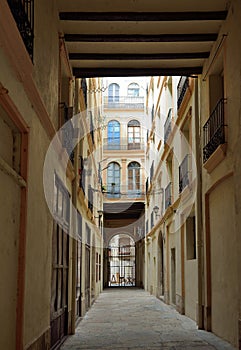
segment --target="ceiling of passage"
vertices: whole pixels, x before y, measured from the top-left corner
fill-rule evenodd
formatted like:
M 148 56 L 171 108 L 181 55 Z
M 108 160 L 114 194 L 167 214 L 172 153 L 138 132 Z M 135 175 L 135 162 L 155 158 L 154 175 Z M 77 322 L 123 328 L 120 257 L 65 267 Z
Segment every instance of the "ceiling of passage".
M 227 15 L 227 0 L 176 0 L 168 1 L 146 0 L 58 0 L 58 4 L 60 27 L 64 37 L 75 77 L 114 76 L 187 75 L 201 73 L 204 62 L 209 56 L 211 48 L 221 35 L 220 28 Z

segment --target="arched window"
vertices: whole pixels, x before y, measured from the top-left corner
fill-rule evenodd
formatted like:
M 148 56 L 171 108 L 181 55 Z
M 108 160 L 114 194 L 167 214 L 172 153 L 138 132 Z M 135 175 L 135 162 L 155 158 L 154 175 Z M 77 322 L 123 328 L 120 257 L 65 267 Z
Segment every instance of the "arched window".
M 117 151 L 120 147 L 120 124 L 119 122 L 115 120 L 111 120 L 108 124 L 108 149 L 112 150 L 117 149 Z
M 140 124 L 137 120 L 133 120 L 128 123 L 128 149 L 140 149 L 140 145 L 141 141 L 140 136 Z
M 120 196 L 120 168 L 119 164 L 115 162 L 111 162 L 110 164 L 109 162 L 107 173 L 107 197 L 112 198 L 119 198 Z
M 128 85 L 128 90 L 127 92 L 128 96 L 137 97 L 139 96 L 139 91 L 140 89 L 138 84 L 136 83 L 132 83 Z
M 132 195 L 135 196 L 140 195 L 140 164 L 137 162 L 130 162 L 128 166 L 128 195 Z
M 119 102 L 119 90 L 120 88 L 118 84 L 114 83 L 113 83 L 109 85 L 108 90 L 108 102 Z

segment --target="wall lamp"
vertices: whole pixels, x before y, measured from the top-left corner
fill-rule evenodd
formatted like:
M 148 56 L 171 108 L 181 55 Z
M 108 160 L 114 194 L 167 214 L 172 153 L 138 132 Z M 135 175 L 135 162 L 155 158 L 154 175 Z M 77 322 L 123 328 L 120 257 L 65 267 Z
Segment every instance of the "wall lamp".
M 156 220 L 158 216 L 159 217 L 161 216 L 158 214 L 159 210 L 159 207 L 156 205 L 153 209 L 154 212 L 156 216 Z
M 102 216 L 104 212 L 102 211 L 104 210 L 98 210 L 97 212 L 99 216 L 94 218 L 98 218 L 101 219 Z
M 94 216 L 94 218 L 99 219 L 99 225 L 100 227 L 101 219 L 104 213 L 103 210 L 98 210 L 97 213 L 98 213 L 98 217 Z

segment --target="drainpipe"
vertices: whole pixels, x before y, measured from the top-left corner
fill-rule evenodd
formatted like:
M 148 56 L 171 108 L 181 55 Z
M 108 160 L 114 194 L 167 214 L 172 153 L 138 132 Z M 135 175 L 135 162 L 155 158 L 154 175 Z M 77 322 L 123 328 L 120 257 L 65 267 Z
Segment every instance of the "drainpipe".
M 76 277 L 77 255 L 77 236 L 76 232 L 72 232 L 72 282 L 71 309 L 71 331 L 70 329 L 71 334 L 75 334 L 76 312 Z M 75 212 L 76 214 L 73 221 L 71 221 L 75 223 L 75 229 L 76 231 L 77 223 L 77 199 L 78 181 L 79 151 L 79 147 L 77 146 L 74 151 L 74 171 L 75 175 L 74 179 L 72 183 L 72 200 L 73 208 L 76 208 Z M 69 89 L 70 93 L 69 100 L 70 104 L 72 104 L 72 98 L 71 94 L 72 92 L 72 88 L 75 82 L 71 79 L 69 83 Z
M 202 215 L 202 163 L 201 134 L 200 116 L 199 93 L 199 77 L 195 81 L 195 133 L 196 137 L 195 138 L 196 159 L 197 175 L 197 182 L 196 205 L 196 212 L 197 242 L 198 271 L 198 306 L 197 304 L 198 311 L 197 324 L 199 329 L 203 329 L 204 325 L 203 318 L 203 272 L 203 238 Z
M 24 328 L 24 313 L 25 291 L 25 287 L 26 253 L 26 238 L 27 216 L 27 190 L 28 192 L 27 185 L 26 186 L 21 187 L 21 199 L 20 220 L 19 241 L 18 264 L 17 290 L 17 298 L 16 321 L 16 350 L 23 350 Z M 21 175 L 27 184 L 28 164 L 28 133 L 26 132 L 21 133 L 22 138 L 21 153 Z

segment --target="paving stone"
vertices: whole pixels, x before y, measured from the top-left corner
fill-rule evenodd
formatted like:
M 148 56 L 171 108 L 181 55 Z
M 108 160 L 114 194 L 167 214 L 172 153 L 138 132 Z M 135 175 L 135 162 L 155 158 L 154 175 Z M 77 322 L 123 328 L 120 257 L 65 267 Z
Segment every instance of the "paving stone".
M 83 318 L 76 329 L 76 334 L 68 338 L 61 348 L 61 350 L 115 350 L 176 350 L 235 350 L 231 345 L 209 332 L 202 331 L 198 330 L 194 321 L 180 314 L 172 307 L 167 305 L 144 290 L 122 288 L 124 289 L 107 289 L 102 293 L 92 307 Z

